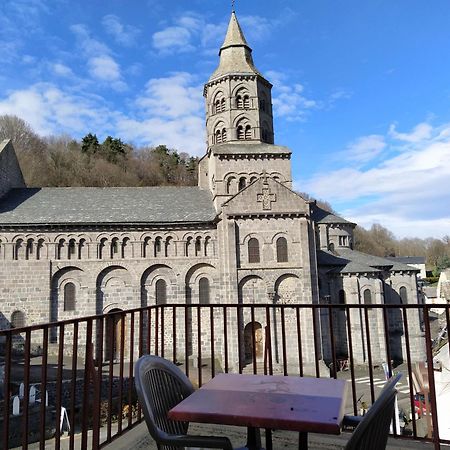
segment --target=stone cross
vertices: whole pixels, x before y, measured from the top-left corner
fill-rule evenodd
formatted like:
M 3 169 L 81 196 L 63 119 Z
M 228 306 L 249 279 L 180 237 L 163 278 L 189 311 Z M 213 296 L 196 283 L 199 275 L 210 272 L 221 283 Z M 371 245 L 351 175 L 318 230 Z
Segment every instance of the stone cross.
M 262 193 L 257 194 L 257 202 L 263 203 L 262 204 L 263 211 L 264 210 L 271 210 L 271 206 L 272 202 L 276 202 L 276 194 L 271 193 L 269 187 L 263 187 L 262 192 Z

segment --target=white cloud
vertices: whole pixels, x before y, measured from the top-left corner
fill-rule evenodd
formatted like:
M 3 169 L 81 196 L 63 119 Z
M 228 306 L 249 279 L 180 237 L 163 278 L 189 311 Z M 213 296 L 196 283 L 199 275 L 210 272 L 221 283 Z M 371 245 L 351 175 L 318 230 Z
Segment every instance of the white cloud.
M 190 43 L 191 33 L 187 28 L 176 26 L 172 26 L 164 29 L 164 30 L 154 33 L 152 37 L 152 44 L 155 49 L 163 53 L 172 52 L 186 52 L 194 50 L 194 48 Z
M 117 42 L 122 45 L 129 46 L 134 45 L 136 38 L 140 32 L 138 28 L 128 25 L 123 25 L 118 17 L 114 15 L 110 14 L 103 17 L 102 23 L 106 32 L 113 36 L 116 41 Z
M 146 92 L 138 99 L 137 103 L 139 107 L 144 109 L 147 114 L 173 118 L 189 115 L 196 115 L 203 114 L 203 105 L 202 89 L 201 85 L 194 84 L 194 79 L 192 75 L 184 72 L 182 73 L 176 73 L 168 77 L 152 79 L 146 84 Z
M 269 71 L 264 75 L 272 82 L 274 86 L 272 93 L 272 102 L 275 110 L 274 115 L 278 117 L 283 117 L 290 121 L 305 120 L 308 110 L 317 109 L 321 107 L 320 102 L 307 97 L 304 93 L 304 86 L 299 83 L 289 83 L 286 75 L 283 73 L 275 71 Z
M 107 55 L 103 55 L 101 56 L 93 57 L 89 59 L 88 63 L 90 74 L 95 78 L 105 81 L 115 81 L 121 78 L 119 65 L 115 62 L 113 58 Z
M 12 92 L 5 98 L 0 100 L 0 114 L 13 114 L 19 116 L 29 123 L 36 132 L 41 135 L 60 134 L 64 132 L 78 135 L 83 133 L 87 130 L 106 130 L 113 114 L 108 111 L 99 97 L 96 97 L 65 92 L 53 84 L 49 83 L 39 83 L 25 89 Z
M 71 68 L 61 63 L 55 63 L 50 66 L 55 74 L 60 76 L 67 77 L 73 76 L 73 72 Z
M 81 48 L 88 56 L 91 55 L 91 56 L 101 54 L 111 54 L 111 51 L 108 46 L 101 42 L 91 37 L 88 29 L 85 25 L 81 24 L 75 24 L 70 27 L 70 29 L 75 35 L 78 40 L 79 44 Z
M 433 129 L 433 127 L 427 123 L 422 122 L 415 126 L 413 130 L 409 133 L 400 133 L 396 131 L 396 125 L 392 123 L 389 129 L 389 133 L 392 138 L 398 140 L 412 143 L 416 143 L 426 139 L 430 139 Z
M 345 157 L 350 160 L 362 163 L 368 162 L 378 156 L 386 146 L 384 136 L 378 135 L 370 135 L 361 137 L 349 144 L 345 151 Z
M 400 236 L 436 236 L 447 234 L 450 227 L 450 211 L 445 205 L 450 205 L 450 191 L 447 187 L 450 174 L 450 123 L 428 131 L 428 139 L 413 140 L 409 148 L 404 148 L 401 153 L 395 152 L 388 153 L 384 160 L 371 167 L 360 168 L 344 167 L 314 176 L 305 183 L 298 184 L 299 189 L 309 192 L 313 195 L 328 200 L 348 218 L 367 226 L 378 221 Z M 384 149 L 384 143 L 389 149 L 396 142 L 384 141 L 380 135 L 376 140 L 379 149 Z M 421 130 L 416 126 L 413 130 Z

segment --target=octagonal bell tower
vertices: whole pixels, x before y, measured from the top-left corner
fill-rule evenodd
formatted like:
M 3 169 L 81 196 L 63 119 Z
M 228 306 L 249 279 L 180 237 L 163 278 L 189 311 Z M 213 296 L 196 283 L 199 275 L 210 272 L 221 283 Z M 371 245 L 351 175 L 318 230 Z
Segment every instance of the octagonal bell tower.
M 206 111 L 207 141 L 208 147 L 225 142 L 262 142 L 273 144 L 274 138 L 271 96 L 272 85 L 261 75 L 254 65 L 252 57 L 252 51 L 245 38 L 234 11 L 233 10 L 230 20 L 226 36 L 219 52 L 219 65 L 205 85 L 204 90 L 204 95 L 206 99 Z

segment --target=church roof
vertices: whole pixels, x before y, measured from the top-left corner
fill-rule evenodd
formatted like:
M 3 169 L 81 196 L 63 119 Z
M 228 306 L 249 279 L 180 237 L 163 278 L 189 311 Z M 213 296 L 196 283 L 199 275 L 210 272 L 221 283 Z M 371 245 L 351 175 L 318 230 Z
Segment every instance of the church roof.
M 105 188 L 91 187 L 68 187 L 64 188 L 44 188 L 12 189 L 0 202 L 0 225 L 20 225 L 31 224 L 35 225 L 70 224 L 140 224 L 189 223 L 212 222 L 216 216 L 211 194 L 197 187 L 109 187 Z
M 335 251 L 319 250 L 317 253 L 318 266 L 330 266 L 330 272 L 339 273 L 362 273 L 360 272 L 375 273 L 383 270 L 396 271 L 417 271 L 419 270 L 410 266 L 393 261 L 384 258 L 366 254 L 358 251 L 347 248 L 339 248 Z
M 261 75 L 254 65 L 251 53 L 253 53 L 245 38 L 234 11 L 233 11 L 231 15 L 225 39 L 219 52 L 220 59 L 218 68 L 214 71 L 209 80 L 209 82 L 226 75 L 239 74 Z
M 340 224 L 357 225 L 351 222 L 350 222 L 343 218 L 323 209 L 316 204 L 311 204 L 311 216 L 314 222 L 318 223 L 327 224 Z

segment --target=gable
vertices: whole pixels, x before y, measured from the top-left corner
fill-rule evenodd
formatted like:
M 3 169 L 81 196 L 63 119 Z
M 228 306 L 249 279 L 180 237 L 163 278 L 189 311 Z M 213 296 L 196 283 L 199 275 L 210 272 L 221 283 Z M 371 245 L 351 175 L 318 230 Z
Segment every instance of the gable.
M 309 215 L 309 203 L 297 194 L 282 184 L 270 177 L 264 175 L 242 190 L 222 205 L 223 212 L 229 215 L 268 215 L 291 214 Z

